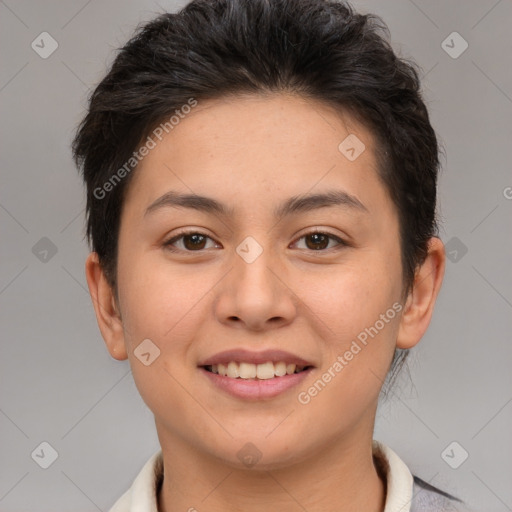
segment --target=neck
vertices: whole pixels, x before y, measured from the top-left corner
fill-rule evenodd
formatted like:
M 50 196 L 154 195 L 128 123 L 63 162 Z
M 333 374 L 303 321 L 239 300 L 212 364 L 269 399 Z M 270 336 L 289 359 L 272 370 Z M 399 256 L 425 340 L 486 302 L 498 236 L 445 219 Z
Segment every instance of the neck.
M 368 512 L 382 512 L 385 504 L 386 486 L 373 461 L 371 435 L 360 439 L 346 439 L 336 442 L 293 465 L 276 469 L 237 469 L 215 458 L 206 457 L 177 439 L 162 443 L 164 466 L 164 479 L 158 495 L 158 512 L 190 511 L 231 512 L 243 510 L 247 512 L 259 512 L 264 508 L 286 512 L 295 512 L 300 509 L 312 512 L 364 510 Z

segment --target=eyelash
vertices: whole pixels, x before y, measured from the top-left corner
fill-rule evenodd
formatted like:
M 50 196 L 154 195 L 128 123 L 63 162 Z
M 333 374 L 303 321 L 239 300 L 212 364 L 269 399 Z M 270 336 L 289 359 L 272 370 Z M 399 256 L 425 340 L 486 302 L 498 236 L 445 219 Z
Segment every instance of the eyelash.
M 184 249 L 178 249 L 172 246 L 172 244 L 186 236 L 195 235 L 199 235 L 207 238 L 213 241 L 213 239 L 204 233 L 194 230 L 187 231 L 183 231 L 162 244 L 166 249 L 172 252 L 186 252 L 191 253 L 196 252 L 200 253 L 207 249 L 202 249 L 195 251 Z M 306 237 L 315 234 L 327 235 L 327 237 L 336 241 L 339 244 L 333 248 L 315 250 L 313 249 L 305 249 L 315 253 L 328 252 L 334 250 L 338 250 L 344 247 L 348 247 L 350 245 L 342 239 L 328 232 L 320 230 L 313 230 L 313 231 L 306 233 L 296 240 L 299 241 Z

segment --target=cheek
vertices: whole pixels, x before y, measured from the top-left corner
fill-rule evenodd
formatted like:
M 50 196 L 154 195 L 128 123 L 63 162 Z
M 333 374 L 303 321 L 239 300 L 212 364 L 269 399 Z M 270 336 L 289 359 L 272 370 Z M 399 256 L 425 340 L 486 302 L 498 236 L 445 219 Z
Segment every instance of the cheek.
M 388 265 L 385 260 L 368 255 L 362 255 L 349 262 L 334 266 L 323 274 L 311 275 L 300 280 L 301 289 L 298 295 L 305 298 L 307 304 L 325 324 L 327 331 L 333 336 L 339 336 L 340 342 L 356 335 L 366 327 L 374 324 L 400 297 L 400 275 L 395 266 Z
M 193 269 L 193 265 L 184 265 L 172 264 L 156 251 L 152 254 L 136 256 L 119 261 L 119 272 L 120 294 L 123 298 L 123 322 L 130 344 L 137 343 L 141 336 L 154 339 L 162 349 L 169 349 L 169 340 L 173 340 L 172 347 L 179 347 L 180 343 L 176 343 L 175 336 L 192 325 L 201 307 L 196 307 L 211 287 L 205 275 Z
M 322 428 L 327 432 L 336 432 L 347 429 L 371 411 L 377 400 L 394 352 L 399 321 L 398 287 L 390 285 L 389 277 L 375 267 L 371 270 L 355 265 L 346 272 L 332 273 L 329 279 L 323 280 L 324 286 L 319 286 L 319 279 L 303 284 L 315 292 L 309 294 L 308 307 L 321 321 L 316 324 L 322 331 L 318 335 L 319 341 L 323 346 L 322 366 L 308 386 L 299 390 L 302 394 L 297 397 L 300 404 L 304 405 L 304 413 L 313 418 L 322 417 Z
M 321 279 L 310 277 L 302 282 L 299 296 L 308 297 L 307 305 L 321 321 L 317 323 L 318 337 L 323 346 L 322 368 L 315 389 L 307 390 L 305 400 L 314 395 L 315 407 L 326 408 L 344 414 L 350 409 L 356 414 L 362 414 L 378 396 L 394 352 L 399 323 L 401 279 L 400 266 L 393 263 L 393 258 L 388 260 L 376 252 L 369 251 L 348 264 L 334 268 Z
M 143 257 L 138 258 L 134 254 L 132 259 L 119 262 L 119 278 L 125 339 L 135 384 L 143 400 L 152 411 L 163 411 L 171 409 L 185 414 L 191 405 L 190 397 L 182 388 L 189 378 L 191 359 L 190 348 L 198 337 L 197 330 L 204 320 L 207 295 L 215 282 L 210 283 L 206 276 L 192 270 L 192 266 L 183 265 L 178 272 L 177 267 L 171 268 L 170 263 L 161 257 L 157 258 Z M 140 356 L 149 352 L 149 357 Z M 139 348 L 144 346 L 144 352 Z

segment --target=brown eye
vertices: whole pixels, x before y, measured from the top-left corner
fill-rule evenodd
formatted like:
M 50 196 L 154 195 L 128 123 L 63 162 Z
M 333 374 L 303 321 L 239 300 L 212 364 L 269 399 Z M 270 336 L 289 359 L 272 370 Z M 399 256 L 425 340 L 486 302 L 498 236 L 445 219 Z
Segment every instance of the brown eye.
M 209 237 L 203 233 L 195 232 L 184 232 L 172 238 L 163 244 L 168 250 L 174 251 L 197 252 L 208 248 L 206 246 L 209 240 L 214 241 Z
M 200 234 L 192 234 L 183 236 L 183 242 L 186 249 L 188 250 L 203 249 L 206 241 L 206 237 Z
M 323 251 L 327 249 L 336 248 L 347 245 L 343 240 L 336 236 L 326 233 L 316 231 L 305 235 L 298 239 L 305 241 L 305 247 L 301 247 L 313 251 Z M 334 246 L 330 245 L 333 240 L 337 243 Z
M 318 250 L 325 249 L 329 244 L 329 238 L 327 235 L 320 233 L 313 233 L 305 236 L 306 244 L 308 248 L 314 250 Z

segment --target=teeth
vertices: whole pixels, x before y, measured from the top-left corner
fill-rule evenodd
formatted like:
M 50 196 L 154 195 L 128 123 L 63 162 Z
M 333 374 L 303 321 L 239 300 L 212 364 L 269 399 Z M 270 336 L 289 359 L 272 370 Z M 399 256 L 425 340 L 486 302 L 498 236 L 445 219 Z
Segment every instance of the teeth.
M 266 363 L 257 365 L 256 368 L 257 378 L 260 379 L 269 379 L 274 377 L 274 365 L 271 361 Z
M 232 361 L 226 364 L 211 365 L 208 369 L 213 373 L 217 373 L 222 376 L 226 376 L 232 378 L 253 379 L 257 378 L 263 380 L 274 378 L 301 372 L 306 367 L 293 364 L 288 364 L 281 362 L 272 363 L 271 361 L 261 364 L 255 364 L 243 362 L 239 363 Z
M 239 376 L 244 379 L 256 378 L 257 374 L 257 368 L 255 364 L 245 363 L 240 363 L 239 368 Z
M 240 376 L 239 367 L 235 362 L 230 362 L 227 367 L 227 376 L 232 378 L 236 378 Z
M 282 376 L 286 375 L 286 363 L 282 362 L 279 362 L 274 364 L 274 371 L 276 376 Z

